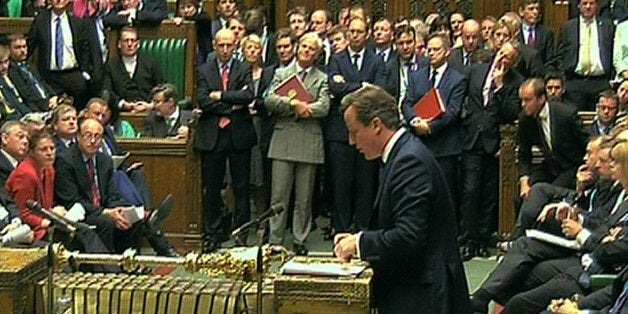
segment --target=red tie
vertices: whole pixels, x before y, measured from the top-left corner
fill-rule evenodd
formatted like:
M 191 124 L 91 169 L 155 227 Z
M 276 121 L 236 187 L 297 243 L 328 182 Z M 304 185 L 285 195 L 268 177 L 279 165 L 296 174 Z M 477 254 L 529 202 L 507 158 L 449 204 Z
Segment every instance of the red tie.
M 229 74 L 230 72 L 227 64 L 226 63 L 222 65 L 221 76 L 222 85 L 223 91 L 226 91 L 228 89 L 229 85 Z
M 227 90 L 229 86 L 229 68 L 226 62 L 221 67 L 221 75 L 222 87 L 223 91 Z M 224 129 L 228 127 L 230 123 L 230 118 L 228 117 L 221 117 L 219 121 L 218 125 L 220 129 Z
M 534 28 L 530 27 L 529 29 L 528 38 L 528 46 L 531 48 L 535 48 L 535 43 Z
M 97 207 L 100 207 L 101 203 L 100 200 L 100 196 L 98 187 L 96 183 L 95 176 L 94 162 L 91 158 L 87 160 L 87 171 L 89 179 L 88 180 L 90 184 L 91 190 L 92 204 Z

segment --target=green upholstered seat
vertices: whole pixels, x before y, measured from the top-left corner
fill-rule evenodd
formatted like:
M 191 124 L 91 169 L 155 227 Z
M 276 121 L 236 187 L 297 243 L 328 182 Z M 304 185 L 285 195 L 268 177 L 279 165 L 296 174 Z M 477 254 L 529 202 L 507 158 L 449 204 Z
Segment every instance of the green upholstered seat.
M 600 289 L 608 285 L 612 284 L 615 279 L 617 278 L 617 274 L 596 274 L 590 276 L 590 285 L 592 290 L 595 290 Z
M 158 63 L 164 75 L 166 81 L 176 86 L 178 92 L 181 97 L 184 95 L 185 88 L 186 58 L 186 49 L 187 39 L 183 38 L 162 38 L 158 39 L 141 39 L 140 52 L 153 57 Z

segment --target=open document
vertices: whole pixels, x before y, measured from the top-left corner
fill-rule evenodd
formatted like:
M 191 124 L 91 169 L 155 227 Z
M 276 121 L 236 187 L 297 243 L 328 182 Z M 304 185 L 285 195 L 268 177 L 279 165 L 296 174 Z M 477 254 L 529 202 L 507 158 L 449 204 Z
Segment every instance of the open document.
M 342 277 L 356 277 L 366 269 L 366 265 L 357 265 L 345 263 L 322 263 L 302 262 L 291 260 L 283 265 L 280 270 L 280 273 L 290 275 L 306 275 L 319 276 Z
M 571 240 L 542 231 L 532 229 L 528 229 L 526 232 L 526 236 L 541 241 L 559 246 L 570 249 L 579 250 L 582 246 L 575 240 Z

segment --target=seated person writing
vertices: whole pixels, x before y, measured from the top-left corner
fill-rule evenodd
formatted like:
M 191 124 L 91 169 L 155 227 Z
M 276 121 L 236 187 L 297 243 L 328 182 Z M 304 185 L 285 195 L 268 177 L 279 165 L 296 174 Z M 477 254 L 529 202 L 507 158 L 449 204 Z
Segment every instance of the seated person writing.
M 192 112 L 188 110 L 181 110 L 177 104 L 177 91 L 174 85 L 166 83 L 158 85 L 151 91 L 152 99 L 154 106 L 154 110 L 149 113 L 146 118 L 145 125 L 144 136 L 161 138 L 174 137 L 186 139 L 189 134 L 188 124 L 192 116 Z

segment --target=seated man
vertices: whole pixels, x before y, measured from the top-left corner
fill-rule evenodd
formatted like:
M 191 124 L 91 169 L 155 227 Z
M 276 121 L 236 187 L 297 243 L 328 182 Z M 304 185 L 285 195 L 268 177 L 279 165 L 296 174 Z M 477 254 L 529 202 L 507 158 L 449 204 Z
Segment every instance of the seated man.
M 124 214 L 124 206 L 129 205 L 120 198 L 114 182 L 113 165 L 110 157 L 99 151 L 104 131 L 103 126 L 95 119 L 86 119 L 80 123 L 77 139 L 77 144 L 70 147 L 55 162 L 56 175 L 55 180 L 55 201 L 68 209 L 75 203 L 80 203 L 85 210 L 85 222 L 96 226 L 99 236 L 108 249 L 113 252 L 121 252 L 130 247 L 138 248 L 140 244 L 140 235 L 144 235 L 158 255 L 171 256 L 178 256 L 177 252 L 171 247 L 161 231 L 153 226 L 157 221 L 150 222 L 141 219 L 132 225 Z
M 30 108 L 25 104 L 23 99 L 16 88 L 16 85 L 9 76 L 10 62 L 9 58 L 10 54 L 10 51 L 8 47 L 0 45 L 0 124 L 4 123 L 5 121 L 18 120 L 23 116 L 31 112 Z
M 60 156 L 69 147 L 76 142 L 76 134 L 78 130 L 76 109 L 70 105 L 62 104 L 55 108 L 52 115 L 50 123 L 51 123 L 54 133 L 56 152 L 57 156 Z
M 165 82 L 162 72 L 157 63 L 152 57 L 138 53 L 139 45 L 139 41 L 136 29 L 131 27 L 125 27 L 120 30 L 118 44 L 119 56 L 111 57 L 106 63 L 105 68 L 104 89 L 111 92 L 112 96 L 122 111 L 141 112 L 153 109 L 150 101 L 151 91 L 153 87 Z
M 177 93 L 175 85 L 165 83 L 157 86 L 151 91 L 153 105 L 155 110 L 148 113 L 145 122 L 144 136 L 161 138 L 172 137 L 176 137 L 186 139 L 189 134 L 188 124 L 192 116 L 192 112 L 188 110 L 181 110 L 178 106 Z
M 9 77 L 14 84 L 16 89 L 26 105 L 33 111 L 48 111 L 56 106 L 58 98 L 55 91 L 41 78 L 36 68 L 29 65 L 27 61 L 28 51 L 27 41 L 23 34 L 14 34 L 8 36 L 11 60 L 9 70 Z
M 166 0 L 152 0 L 148 1 L 136 0 L 122 0 L 117 3 L 110 12 L 104 16 L 103 21 L 105 27 L 120 28 L 126 25 L 159 25 L 162 21 L 168 17 L 167 5 Z
M 608 135 L 613 127 L 614 127 L 619 110 L 619 97 L 613 90 L 607 90 L 601 93 L 600 92 L 599 100 L 596 106 L 596 116 L 588 131 L 592 135 Z

